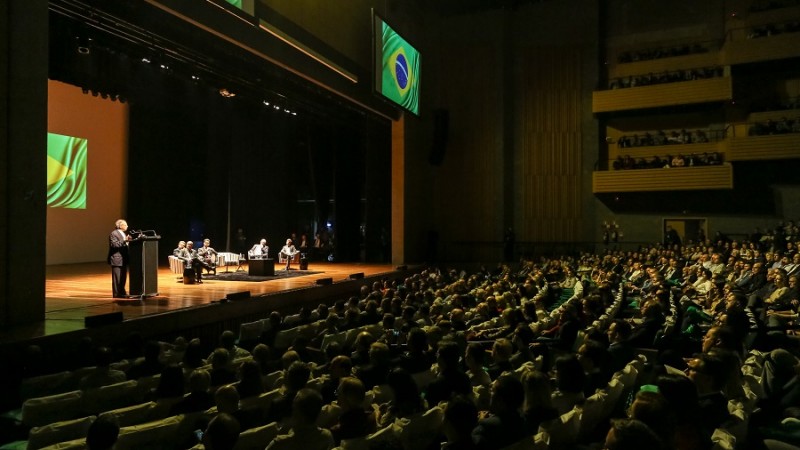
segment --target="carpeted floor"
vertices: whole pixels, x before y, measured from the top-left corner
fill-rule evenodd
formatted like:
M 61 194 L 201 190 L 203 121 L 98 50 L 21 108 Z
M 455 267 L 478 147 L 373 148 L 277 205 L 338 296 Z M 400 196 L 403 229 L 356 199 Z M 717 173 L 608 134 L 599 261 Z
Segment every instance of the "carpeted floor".
M 268 281 L 277 279 L 311 275 L 319 274 L 324 272 L 301 270 L 296 270 L 292 269 L 287 272 L 286 270 L 276 268 L 275 272 L 275 276 L 251 276 L 246 272 L 242 271 L 236 272 L 220 272 L 218 271 L 216 275 L 208 274 L 203 274 L 203 280 L 239 281 L 256 282 Z

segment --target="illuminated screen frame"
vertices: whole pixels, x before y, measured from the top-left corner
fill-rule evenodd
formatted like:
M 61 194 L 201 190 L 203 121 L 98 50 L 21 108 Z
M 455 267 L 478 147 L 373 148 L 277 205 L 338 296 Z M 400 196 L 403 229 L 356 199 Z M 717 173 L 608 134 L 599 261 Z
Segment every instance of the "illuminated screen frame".
M 373 10 L 372 14 L 373 38 L 373 86 L 376 93 L 407 111 L 417 116 L 420 116 L 420 77 L 421 53 L 394 29 Z

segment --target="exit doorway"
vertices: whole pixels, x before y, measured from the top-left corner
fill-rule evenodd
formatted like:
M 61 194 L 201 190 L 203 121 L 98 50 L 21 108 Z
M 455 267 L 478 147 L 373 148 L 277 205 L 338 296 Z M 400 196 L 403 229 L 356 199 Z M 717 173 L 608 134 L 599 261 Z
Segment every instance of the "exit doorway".
M 663 218 L 662 235 L 662 243 L 666 240 L 668 227 L 671 227 L 679 236 L 682 244 L 695 243 L 706 239 L 707 233 L 707 220 L 704 218 Z

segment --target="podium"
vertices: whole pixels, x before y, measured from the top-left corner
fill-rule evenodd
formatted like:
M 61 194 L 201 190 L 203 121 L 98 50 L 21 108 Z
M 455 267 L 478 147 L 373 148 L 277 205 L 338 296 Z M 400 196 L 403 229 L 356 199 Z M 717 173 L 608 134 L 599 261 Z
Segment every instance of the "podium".
M 264 258 L 262 259 L 250 259 L 248 262 L 248 274 L 251 276 L 275 276 L 274 262 L 274 258 Z
M 133 296 L 138 296 L 145 297 L 158 295 L 158 282 L 157 278 L 158 264 L 158 242 L 161 236 L 155 235 L 149 236 L 141 235 L 136 239 L 132 240 L 129 244 L 130 263 L 129 267 L 130 275 L 129 294 Z

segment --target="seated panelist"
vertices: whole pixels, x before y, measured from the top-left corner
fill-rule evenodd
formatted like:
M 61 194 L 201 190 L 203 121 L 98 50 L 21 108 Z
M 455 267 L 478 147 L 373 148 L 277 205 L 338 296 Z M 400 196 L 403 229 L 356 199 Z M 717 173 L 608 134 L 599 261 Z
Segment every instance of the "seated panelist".
M 202 248 L 198 249 L 197 254 L 202 263 L 204 268 L 209 272 L 213 272 L 216 276 L 216 263 L 217 251 L 210 246 L 210 239 L 204 239 Z
M 268 258 L 268 252 L 269 248 L 267 245 L 266 239 L 261 239 L 259 243 L 254 245 L 248 252 L 249 256 L 253 258 L 261 259 Z
M 280 252 L 281 255 L 286 258 L 286 265 L 285 270 L 289 270 L 292 258 L 299 252 L 292 243 L 292 239 L 286 239 L 286 245 L 284 245 Z
M 191 241 L 180 241 L 179 246 L 174 252 L 174 256 L 178 257 L 185 262 L 187 268 L 191 268 L 195 273 L 197 283 L 202 283 L 202 272 L 204 265 L 197 252 L 193 247 L 193 242 Z M 180 246 L 184 243 L 183 247 Z

